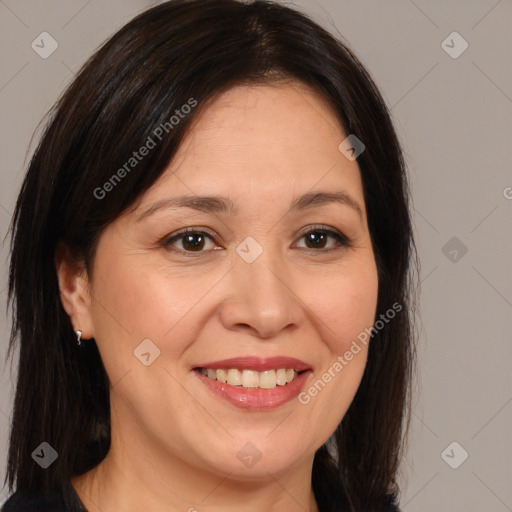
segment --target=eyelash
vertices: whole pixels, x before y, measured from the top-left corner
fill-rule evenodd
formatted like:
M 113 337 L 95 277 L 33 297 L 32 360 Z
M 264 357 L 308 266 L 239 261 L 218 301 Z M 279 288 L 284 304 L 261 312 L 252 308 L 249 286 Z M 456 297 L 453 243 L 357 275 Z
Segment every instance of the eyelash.
M 171 246 L 174 242 L 184 238 L 187 234 L 195 234 L 204 236 L 215 242 L 215 236 L 212 232 L 204 231 L 200 229 L 191 227 L 192 228 L 186 228 L 170 236 L 163 239 L 160 243 L 162 246 L 178 253 L 193 257 L 197 257 L 206 252 L 212 252 L 203 250 L 197 251 L 188 251 Z M 351 245 L 350 240 L 343 234 L 328 228 L 321 226 L 312 226 L 301 234 L 299 240 L 311 233 L 316 233 L 330 236 L 336 240 L 339 244 L 339 246 L 326 249 L 305 248 L 304 251 L 311 253 L 330 253 L 337 250 L 350 247 Z

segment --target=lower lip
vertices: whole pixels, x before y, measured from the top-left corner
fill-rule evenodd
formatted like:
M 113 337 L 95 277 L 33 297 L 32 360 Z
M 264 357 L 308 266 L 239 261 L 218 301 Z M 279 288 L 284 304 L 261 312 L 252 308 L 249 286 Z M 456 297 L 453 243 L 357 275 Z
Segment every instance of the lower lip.
M 306 380 L 311 372 L 310 370 L 305 371 L 297 376 L 293 381 L 282 386 L 277 386 L 271 389 L 251 388 L 245 388 L 231 385 L 214 380 L 200 373 L 199 369 L 194 372 L 207 387 L 219 396 L 239 408 L 247 410 L 267 410 L 275 408 L 297 397 L 303 387 Z

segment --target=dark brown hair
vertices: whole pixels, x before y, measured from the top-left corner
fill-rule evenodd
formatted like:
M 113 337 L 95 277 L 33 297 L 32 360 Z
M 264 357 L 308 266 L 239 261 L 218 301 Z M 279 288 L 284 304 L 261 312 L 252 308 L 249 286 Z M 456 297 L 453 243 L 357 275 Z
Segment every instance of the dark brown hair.
M 397 302 L 403 310 L 373 336 L 361 385 L 346 415 L 331 438 L 332 450 L 323 445 L 315 455 L 312 486 L 321 511 L 393 510 L 391 503 L 398 495 L 397 475 L 409 421 L 411 379 L 414 361 L 413 296 L 414 244 L 410 220 L 408 183 L 402 153 L 387 108 L 372 79 L 348 46 L 296 10 L 270 1 L 243 3 L 233 0 L 173 0 L 142 13 L 116 33 L 91 57 L 54 107 L 24 180 L 11 225 L 12 239 L 8 297 L 13 306 L 13 322 L 8 357 L 19 342 L 19 364 L 6 477 L 10 488 L 44 495 L 97 465 L 105 457 L 110 445 L 109 381 L 94 341 L 79 350 L 69 318 L 61 304 L 54 260 L 57 243 L 62 240 L 92 273 L 96 243 L 104 228 L 135 203 L 166 169 L 192 121 L 211 100 L 233 86 L 299 80 L 325 97 L 348 134 L 353 134 L 367 146 L 359 158 L 369 228 L 378 268 L 379 288 L 376 319 Z M 108 192 L 108 199 L 98 199 L 93 192 L 104 185 L 160 125 L 192 98 L 199 104 L 167 134 L 147 156 Z M 32 460 L 31 453 L 43 440 L 51 444 L 60 456 L 44 471 Z

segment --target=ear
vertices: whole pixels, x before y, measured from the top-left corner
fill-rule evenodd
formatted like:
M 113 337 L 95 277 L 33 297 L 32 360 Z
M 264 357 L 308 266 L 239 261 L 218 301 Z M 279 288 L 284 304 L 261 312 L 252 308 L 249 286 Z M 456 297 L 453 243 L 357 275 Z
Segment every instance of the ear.
M 55 253 L 55 262 L 61 301 L 65 310 L 70 318 L 71 323 L 74 331 L 81 330 L 83 339 L 89 339 L 94 337 L 94 333 L 91 310 L 92 301 L 92 297 L 90 293 L 90 285 L 86 269 L 84 263 L 76 261 L 72 256 L 67 246 L 63 243 L 59 241 Z

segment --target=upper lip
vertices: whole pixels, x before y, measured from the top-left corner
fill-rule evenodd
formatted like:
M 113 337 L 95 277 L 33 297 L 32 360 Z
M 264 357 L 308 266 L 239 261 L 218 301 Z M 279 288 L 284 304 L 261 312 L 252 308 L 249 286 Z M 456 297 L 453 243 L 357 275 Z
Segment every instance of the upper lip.
M 245 356 L 243 357 L 237 357 L 210 362 L 198 365 L 196 368 L 226 369 L 253 370 L 260 372 L 275 369 L 290 369 L 292 368 L 298 371 L 310 370 L 311 366 L 304 361 L 291 357 L 280 356 L 265 358 L 254 356 Z

